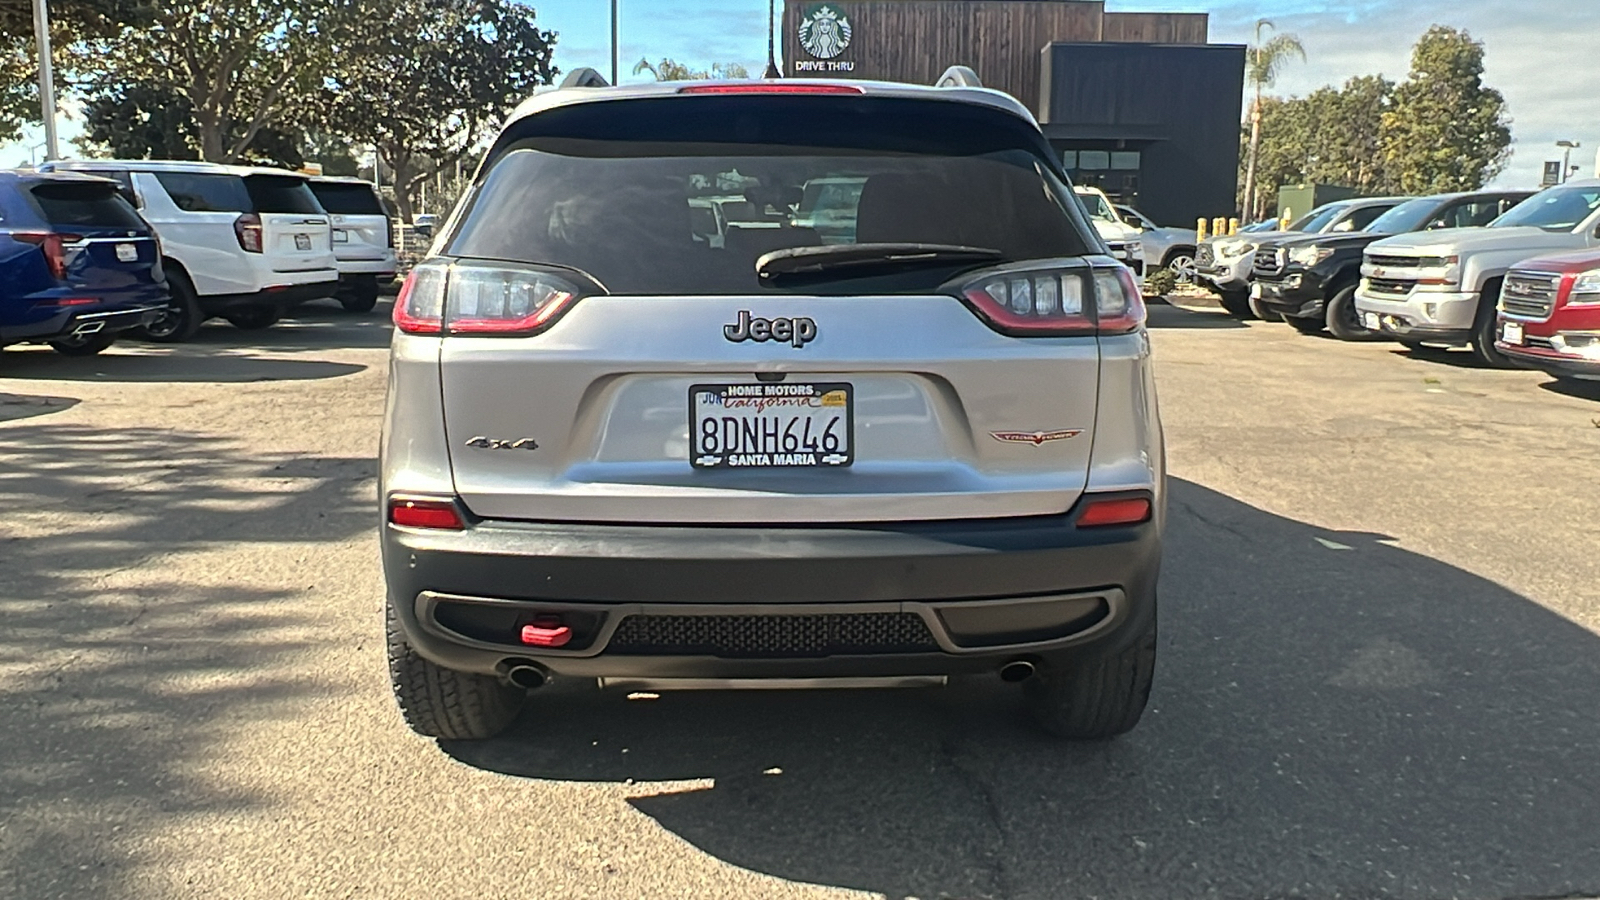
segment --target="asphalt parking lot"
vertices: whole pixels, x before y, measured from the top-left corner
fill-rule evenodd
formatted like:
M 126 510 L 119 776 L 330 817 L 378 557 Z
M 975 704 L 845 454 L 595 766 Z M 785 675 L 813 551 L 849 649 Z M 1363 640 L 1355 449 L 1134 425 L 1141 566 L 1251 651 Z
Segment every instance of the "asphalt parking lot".
M 1152 318 L 1173 478 L 1157 689 L 1142 727 L 1108 746 L 1072 746 L 1043 739 L 1023 723 L 1018 698 L 995 678 L 924 692 L 675 695 L 636 701 L 567 683 L 542 691 L 509 736 L 480 745 L 434 744 L 406 731 L 392 705 L 383 658 L 374 474 L 385 377 L 387 321 L 317 305 L 272 330 L 247 333 L 214 323 L 188 346 L 122 345 L 91 360 L 14 347 L 0 354 L 0 823 L 0 897 L 747 897 L 881 895 L 893 898 L 1515 898 L 1600 896 L 1600 390 L 1555 390 L 1543 374 L 1475 369 L 1464 353 L 1414 356 L 1393 344 L 1345 344 L 1202 309 L 1155 307 Z

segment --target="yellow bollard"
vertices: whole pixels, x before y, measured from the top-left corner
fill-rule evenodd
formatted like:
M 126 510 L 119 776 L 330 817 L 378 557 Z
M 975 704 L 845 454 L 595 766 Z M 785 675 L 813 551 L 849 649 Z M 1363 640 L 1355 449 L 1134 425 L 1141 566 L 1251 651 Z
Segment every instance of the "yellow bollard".
M 1228 222 L 1229 234 L 1230 236 L 1238 234 L 1240 223 L 1239 218 L 1230 218 Z
M 1197 223 L 1197 242 L 1202 242 L 1206 240 L 1208 236 L 1208 224 L 1206 219 L 1200 218 Z
M 1293 220 L 1293 210 L 1285 207 L 1279 222 L 1280 226 L 1280 230 L 1287 230 L 1288 226 Z
M 1212 220 L 1212 233 L 1219 236 L 1224 235 L 1226 227 L 1226 220 L 1220 216 Z

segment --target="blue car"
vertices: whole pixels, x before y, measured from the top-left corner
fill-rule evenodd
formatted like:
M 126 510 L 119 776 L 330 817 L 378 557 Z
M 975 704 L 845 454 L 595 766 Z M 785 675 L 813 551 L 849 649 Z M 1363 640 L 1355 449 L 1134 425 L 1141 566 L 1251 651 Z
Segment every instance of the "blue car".
M 60 353 L 72 356 L 95 355 L 110 346 L 121 332 L 149 325 L 159 317 L 170 299 L 154 231 L 119 192 L 119 184 L 112 180 L 74 174 L 0 170 L 0 347 L 16 343 L 46 343 Z

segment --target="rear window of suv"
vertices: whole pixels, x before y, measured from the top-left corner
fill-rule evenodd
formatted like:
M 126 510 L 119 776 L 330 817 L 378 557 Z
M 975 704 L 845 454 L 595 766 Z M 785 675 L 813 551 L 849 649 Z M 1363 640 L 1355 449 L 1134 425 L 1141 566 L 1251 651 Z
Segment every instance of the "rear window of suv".
M 326 212 L 339 215 L 367 215 L 382 216 L 386 214 L 371 186 L 363 184 L 313 181 L 310 185 L 312 191 Z
M 62 184 L 44 184 L 33 187 L 30 192 L 33 201 L 46 221 L 52 226 L 62 228 L 85 227 L 120 229 L 143 232 L 148 228 L 131 205 L 120 195 L 116 186 L 109 184 Z
M 933 243 L 993 249 L 1010 261 L 1070 257 L 1098 251 L 1085 221 L 1069 212 L 1071 189 L 1053 167 L 1051 152 L 1035 128 L 1012 114 L 973 104 L 913 98 L 766 96 L 660 98 L 581 104 L 541 113 L 519 123 L 502 138 L 445 252 L 457 256 L 578 268 L 616 294 L 733 294 L 767 290 L 756 276 L 755 260 L 771 250 L 842 243 Z M 933 269 L 874 279 L 874 291 L 927 291 L 954 272 Z M 721 233 L 709 233 L 703 210 L 713 199 L 725 212 Z M 822 186 L 849 186 L 849 190 L 830 190 L 827 204 L 819 203 Z
M 320 214 L 324 212 L 306 179 L 290 176 L 264 175 L 246 175 L 243 180 L 252 204 L 252 212 L 260 213 Z
M 251 212 L 251 200 L 242 178 L 236 175 L 216 173 L 171 172 L 155 172 L 155 176 L 179 209 L 188 212 Z

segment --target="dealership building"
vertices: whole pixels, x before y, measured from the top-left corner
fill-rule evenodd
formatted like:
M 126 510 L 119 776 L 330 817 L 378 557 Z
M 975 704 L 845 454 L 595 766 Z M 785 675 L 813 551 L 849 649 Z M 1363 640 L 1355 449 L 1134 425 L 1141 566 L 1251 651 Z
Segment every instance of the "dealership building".
M 785 0 L 782 22 L 783 66 L 788 77 L 852 78 L 933 84 L 950 65 L 970 66 L 986 86 L 1012 94 L 1032 111 L 1076 183 L 1097 186 L 1164 225 L 1192 225 L 1197 219 L 1230 215 L 1236 204 L 1245 57 L 1244 46 L 1209 44 L 1207 13 L 1107 12 L 1103 0 Z

